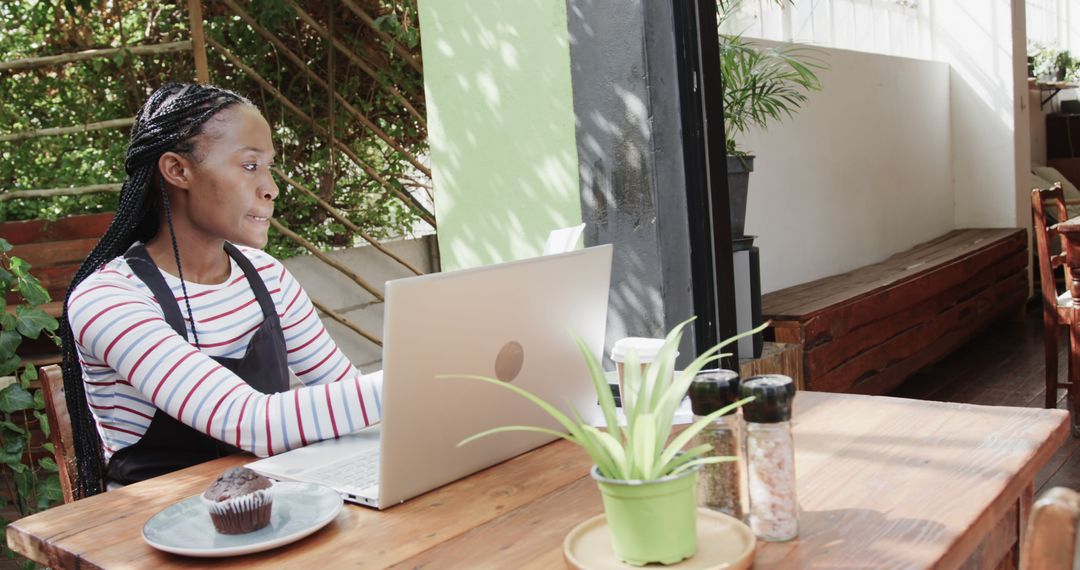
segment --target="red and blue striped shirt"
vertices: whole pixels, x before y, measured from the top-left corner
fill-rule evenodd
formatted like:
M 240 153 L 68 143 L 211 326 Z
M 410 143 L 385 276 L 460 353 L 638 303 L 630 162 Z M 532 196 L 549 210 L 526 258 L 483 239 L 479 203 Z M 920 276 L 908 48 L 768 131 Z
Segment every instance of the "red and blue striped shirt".
M 302 287 L 280 262 L 260 250 L 238 246 L 256 267 L 276 305 L 286 340 L 288 367 L 304 386 L 288 392 L 269 395 L 260 393 L 209 357 L 241 357 L 256 329 L 263 323 L 262 311 L 240 267 L 232 260 L 231 276 L 221 285 L 185 284 L 199 339 L 199 350 L 187 342 L 168 325 L 157 301 L 120 256 L 85 279 L 71 295 L 68 307 L 69 321 L 81 361 L 88 402 L 104 445 L 106 457 L 142 438 L 157 408 L 201 432 L 263 457 L 361 429 L 380 420 L 379 383 L 361 375 L 329 336 Z M 179 278 L 162 272 L 183 311 L 189 337 L 193 339 Z

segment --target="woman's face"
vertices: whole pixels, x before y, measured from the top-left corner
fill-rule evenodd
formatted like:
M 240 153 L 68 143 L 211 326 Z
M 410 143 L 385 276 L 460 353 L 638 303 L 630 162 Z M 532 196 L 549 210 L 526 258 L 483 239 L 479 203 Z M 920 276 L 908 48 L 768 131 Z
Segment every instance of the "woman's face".
M 187 205 L 190 227 L 207 238 L 219 239 L 259 248 L 266 244 L 270 218 L 273 214 L 274 201 L 279 192 L 270 170 L 275 153 L 268 124 L 256 108 L 245 104 L 238 104 L 221 111 L 211 119 L 195 142 L 196 159 L 193 163 L 188 187 L 190 198 Z

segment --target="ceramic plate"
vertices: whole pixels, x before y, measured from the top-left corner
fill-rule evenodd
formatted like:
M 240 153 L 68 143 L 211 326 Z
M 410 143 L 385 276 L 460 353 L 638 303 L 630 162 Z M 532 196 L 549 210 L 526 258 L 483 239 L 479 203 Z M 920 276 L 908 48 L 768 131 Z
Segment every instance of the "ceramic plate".
M 191 497 L 166 508 L 151 518 L 142 528 L 142 536 L 150 546 L 166 552 L 197 557 L 216 557 L 233 556 L 263 551 L 287 544 L 308 536 L 335 519 L 343 504 L 341 496 L 329 487 L 309 483 L 279 482 L 273 486 L 274 500 L 270 525 L 260 530 L 240 535 L 226 535 L 216 532 L 206 509 L 199 496 Z

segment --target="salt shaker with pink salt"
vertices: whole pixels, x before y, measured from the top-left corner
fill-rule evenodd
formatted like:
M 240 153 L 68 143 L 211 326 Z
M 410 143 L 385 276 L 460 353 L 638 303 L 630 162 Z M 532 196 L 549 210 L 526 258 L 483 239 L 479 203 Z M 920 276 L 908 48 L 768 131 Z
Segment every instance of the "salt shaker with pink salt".
M 746 431 L 746 454 L 748 491 L 750 506 L 749 521 L 751 529 L 761 540 L 778 542 L 794 539 L 798 534 L 798 507 L 795 481 L 794 444 L 791 429 L 792 404 L 795 392 L 794 383 L 790 377 L 779 375 L 765 375 L 750 378 L 743 382 L 740 390 L 742 397 L 754 396 L 754 400 L 742 407 Z

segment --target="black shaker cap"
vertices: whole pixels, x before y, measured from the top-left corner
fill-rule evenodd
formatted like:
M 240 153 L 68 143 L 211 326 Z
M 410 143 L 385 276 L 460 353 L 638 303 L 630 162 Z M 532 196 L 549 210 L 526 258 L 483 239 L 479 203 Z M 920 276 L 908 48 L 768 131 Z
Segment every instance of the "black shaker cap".
M 795 393 L 795 386 L 792 378 L 782 375 L 772 374 L 751 377 L 741 384 L 741 397 L 755 396 L 755 400 L 743 406 L 743 414 L 745 421 L 756 423 L 776 423 L 791 420 L 792 404 Z
M 690 399 L 693 413 L 698 416 L 704 416 L 712 413 L 728 405 L 738 401 L 740 380 L 738 373 L 732 370 L 718 369 L 699 371 L 691 383 L 688 392 Z

